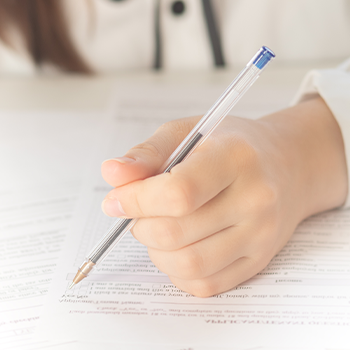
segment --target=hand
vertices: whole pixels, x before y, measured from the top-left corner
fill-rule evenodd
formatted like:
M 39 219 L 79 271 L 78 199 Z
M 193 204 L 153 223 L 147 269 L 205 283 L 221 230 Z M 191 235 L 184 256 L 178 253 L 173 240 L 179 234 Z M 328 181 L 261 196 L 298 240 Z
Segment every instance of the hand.
M 212 134 L 186 161 L 175 166 L 170 173 L 158 174 L 160 168 L 176 147 L 194 126 L 200 118 L 188 118 L 170 122 L 159 128 L 153 136 L 144 143 L 133 148 L 124 157 L 106 161 L 102 166 L 102 174 L 105 180 L 115 188 L 107 196 L 103 203 L 103 209 L 107 215 L 140 218 L 132 231 L 135 238 L 148 247 L 149 256 L 155 265 L 166 274 L 177 287 L 199 297 L 207 297 L 230 289 L 261 271 L 286 243 L 299 223 L 308 216 L 340 205 L 345 201 L 347 190 L 347 176 L 343 143 L 339 127 L 323 100 L 319 98 L 254 121 L 235 117 L 227 117 Z

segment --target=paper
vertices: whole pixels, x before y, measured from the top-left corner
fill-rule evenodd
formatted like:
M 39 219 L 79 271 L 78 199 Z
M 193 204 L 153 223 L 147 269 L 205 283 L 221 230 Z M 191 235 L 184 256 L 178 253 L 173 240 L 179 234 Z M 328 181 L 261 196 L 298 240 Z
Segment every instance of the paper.
M 94 350 L 101 347 L 105 350 L 192 350 L 251 349 L 252 336 L 239 335 L 240 329 L 227 328 L 220 330 L 225 324 L 211 324 L 207 334 L 207 326 L 199 326 L 195 316 L 187 317 L 179 316 L 160 316 L 161 309 L 186 311 L 192 308 L 214 310 L 213 303 L 224 302 L 218 307 L 225 311 L 229 302 L 231 307 L 240 308 L 244 293 L 253 293 L 249 288 L 235 291 L 241 297 L 221 299 L 197 300 L 191 297 L 160 296 L 147 296 L 147 288 L 153 293 L 162 293 L 161 288 L 168 281 L 166 276 L 157 272 L 148 261 L 144 248 L 136 244 L 133 248 L 139 257 L 119 262 L 118 273 L 108 270 L 102 273 L 122 282 L 110 282 L 120 295 L 106 294 L 106 285 L 94 285 L 91 291 L 98 290 L 98 294 L 87 295 L 88 299 L 94 298 L 105 301 L 133 302 L 122 306 L 129 316 L 99 315 L 94 322 L 101 318 L 100 327 L 108 326 L 107 332 L 112 331 L 105 340 L 101 334 L 101 330 L 89 324 L 85 331 L 76 323 L 79 314 L 66 314 L 67 310 L 87 311 L 85 303 L 64 303 L 57 306 L 57 301 L 67 284 L 67 278 L 76 272 L 77 254 L 83 252 L 71 241 L 71 251 L 65 250 L 63 258 L 67 258 L 67 267 L 62 266 L 58 282 L 58 294 L 53 295 L 54 308 L 64 306 L 63 314 L 48 311 L 48 333 L 40 340 L 34 340 L 35 330 L 51 275 L 47 274 L 47 281 L 42 286 L 38 275 L 20 276 L 20 283 L 27 281 L 34 282 L 20 290 L 12 289 L 15 285 L 7 279 L 0 281 L 0 296 L 7 300 L 0 302 L 0 350 L 33 350 L 46 349 L 69 350 Z M 33 267 L 33 258 L 40 250 L 21 256 L 15 253 L 36 246 L 37 234 L 44 228 L 52 231 L 47 241 L 45 256 L 55 258 L 61 254 L 59 244 L 54 237 L 62 234 L 69 221 L 76 191 L 73 187 L 80 182 L 85 166 L 90 160 L 94 143 L 99 142 L 97 130 L 103 119 L 103 114 L 46 113 L 4 113 L 0 119 L 0 160 L 3 168 L 0 174 L 0 248 L 9 247 L 10 241 L 18 244 L 2 252 L 0 259 L 6 258 L 13 272 L 20 273 L 22 267 Z M 107 152 L 102 152 L 94 168 L 99 173 L 99 160 L 122 155 L 128 148 L 150 136 L 158 126 L 170 119 L 204 113 L 221 93 L 227 84 L 215 84 L 211 79 L 186 86 L 159 83 L 156 78 L 144 84 L 121 84 L 116 94 L 118 111 L 116 115 L 114 141 Z M 251 89 L 231 114 L 253 117 L 284 107 L 293 95 L 296 86 L 286 88 L 285 81 L 281 80 L 283 84 L 275 88 Z M 80 199 L 84 205 L 79 208 L 80 213 L 76 222 L 78 230 L 72 230 L 72 236 L 83 241 L 89 236 L 81 233 L 88 212 L 100 214 L 100 201 L 107 186 L 91 174 L 84 196 Z M 141 308 L 140 300 L 146 304 L 151 300 L 157 303 L 150 306 L 157 315 L 146 318 L 124 308 Z M 261 329 L 254 338 L 267 345 L 272 338 L 268 332 L 261 336 Z M 100 216 L 95 216 L 93 235 L 100 229 Z M 279 337 L 275 346 L 268 346 L 268 350 L 284 348 Z M 134 288 L 146 288 L 133 295 L 129 284 L 140 285 Z M 81 301 L 84 295 L 77 290 L 71 299 Z M 0 260 L 0 275 L 8 277 L 10 272 L 4 269 Z M 56 315 L 58 323 L 62 325 L 62 333 L 53 328 Z M 338 332 L 331 332 L 343 342 L 343 328 Z M 286 331 L 289 335 L 285 339 L 297 338 L 289 327 Z M 314 349 L 303 343 L 298 349 Z M 90 246 L 97 242 L 90 236 Z M 124 260 L 127 247 L 120 255 Z M 205 343 L 214 331 L 212 340 Z M 237 318 L 248 313 L 239 312 Z M 283 285 L 288 293 L 291 287 Z M 150 343 L 140 345 L 144 339 Z M 31 297 L 25 298 L 26 293 L 31 293 Z M 325 348 L 316 344 L 315 349 Z M 219 313 L 213 319 L 220 320 Z M 23 231 L 28 236 L 23 240 Z M 67 327 L 71 327 L 71 331 L 67 333 Z
M 93 147 L 99 136 L 99 129 L 109 116 L 108 112 L 93 113 L 53 112 L 49 111 L 43 112 L 4 112 L 0 111 L 0 162 L 1 166 L 0 177 L 0 194 L 9 192 L 14 193 L 22 189 L 44 186 L 48 187 L 58 183 L 63 184 L 64 182 L 81 181 L 85 170 L 89 163 L 94 149 Z
M 93 349 L 90 345 L 70 340 L 66 342 L 54 342 L 47 339 L 36 341 L 33 337 L 43 304 L 70 221 L 72 211 L 84 171 L 89 164 L 95 149 L 94 144 L 102 144 L 104 135 L 99 140 L 99 129 L 112 114 L 107 112 L 96 113 L 50 112 L 1 112 L 0 125 L 0 161 L 2 166 L 0 176 L 0 349 L 34 350 L 50 348 L 54 345 L 60 349 Z M 129 92 L 125 95 L 118 93 L 120 110 L 137 115 L 136 109 L 140 107 L 143 113 L 138 115 L 142 118 L 154 116 L 156 105 L 145 107 L 143 96 L 134 97 L 142 102 L 131 104 L 132 99 Z M 149 135 L 162 123 L 173 116 L 160 114 L 152 124 L 148 134 L 139 129 L 139 142 Z M 133 138 L 128 142 L 125 138 L 123 147 L 118 148 L 117 152 L 125 152 L 127 148 L 132 146 Z M 184 105 L 174 106 L 168 106 L 168 110 L 176 111 L 179 117 L 183 111 Z M 97 158 L 94 167 L 99 172 L 100 164 L 106 155 Z
M 58 343 L 49 341 L 36 341 L 33 337 L 41 311 L 67 231 L 85 168 L 89 164 L 95 140 L 98 141 L 99 129 L 107 117 L 107 113 L 37 112 L 0 112 L 0 161 L 1 165 L 0 180 L 0 349 L 33 350 L 49 348 Z
M 350 212 L 345 210 L 326 213 L 310 218 L 299 227 L 288 244 L 259 275 L 229 292 L 205 299 L 196 298 L 179 290 L 170 283 L 168 277 L 157 270 L 149 260 L 146 248 L 128 234 L 102 264 L 98 270 L 71 291 L 66 290 L 86 255 L 115 219 L 106 218 L 100 209 L 101 200 L 110 189 L 99 177 L 91 177 L 86 183 L 69 239 L 46 306 L 46 313 L 41 331 L 52 339 L 61 339 L 122 344 L 138 344 L 148 345 L 171 344 L 199 349 L 204 346 L 245 348 L 260 347 L 272 348 L 293 347 L 313 349 L 344 348 L 350 344 Z M 152 123 L 122 120 L 113 138 L 113 147 L 117 149 L 133 142 L 153 128 Z
M 10 193 L 0 196 L 0 267 L 0 346 L 2 350 L 14 348 L 18 349 L 29 348 L 35 349 L 46 343 L 34 341 L 32 336 L 38 321 L 47 291 L 50 284 L 68 227 L 79 187 L 76 183 L 46 187 L 28 189 L 19 193 Z

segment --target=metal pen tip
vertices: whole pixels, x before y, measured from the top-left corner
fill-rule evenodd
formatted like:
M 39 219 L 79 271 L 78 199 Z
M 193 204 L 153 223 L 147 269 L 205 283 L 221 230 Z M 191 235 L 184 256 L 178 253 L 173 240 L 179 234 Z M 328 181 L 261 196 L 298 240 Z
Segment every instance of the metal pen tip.
M 75 285 L 75 284 L 73 281 L 68 288 L 68 289 L 72 289 Z

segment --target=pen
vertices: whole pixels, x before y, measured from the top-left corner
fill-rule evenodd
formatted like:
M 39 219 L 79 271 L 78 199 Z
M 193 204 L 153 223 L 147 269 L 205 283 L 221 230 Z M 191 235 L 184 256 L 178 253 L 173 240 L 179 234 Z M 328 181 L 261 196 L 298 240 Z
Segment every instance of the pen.
M 188 158 L 197 147 L 201 145 L 212 132 L 225 117 L 232 108 L 256 80 L 267 65 L 275 56 L 272 50 L 263 46 L 248 63 L 204 116 L 200 120 L 192 130 L 166 161 L 161 172 L 164 173 L 169 172 L 174 166 Z M 134 225 L 138 220 L 131 218 L 129 219 L 118 219 L 112 226 L 88 255 L 83 263 L 79 268 L 69 288 L 70 289 L 88 276 L 95 267 L 102 262 L 109 253 L 118 243 L 123 237 Z

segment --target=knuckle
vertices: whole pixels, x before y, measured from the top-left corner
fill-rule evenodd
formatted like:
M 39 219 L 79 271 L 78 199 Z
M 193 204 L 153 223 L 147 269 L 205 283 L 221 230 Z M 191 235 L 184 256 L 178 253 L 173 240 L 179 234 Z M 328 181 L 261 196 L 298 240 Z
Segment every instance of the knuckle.
M 252 269 L 254 274 L 258 273 L 267 267 L 272 258 L 269 254 L 259 254 L 257 255 L 249 258 Z
M 135 211 L 139 214 L 136 216 L 140 217 L 144 217 L 146 216 L 142 207 L 142 204 L 138 196 L 138 193 L 135 182 L 130 185 L 131 190 L 129 194 L 130 198 L 132 199 L 131 202 L 133 205 L 133 211 L 137 210 Z
M 262 179 L 255 184 L 255 186 L 252 186 L 246 197 L 249 208 L 253 210 L 253 211 L 257 216 L 264 215 L 268 215 L 268 217 L 275 216 L 274 213 L 278 207 L 278 200 L 279 196 L 278 192 L 277 187 L 270 182 L 270 183 Z
M 231 148 L 235 155 L 235 159 L 238 161 L 236 165 L 243 169 L 251 168 L 255 168 L 259 161 L 259 155 L 255 147 L 243 137 L 235 135 L 234 139 L 232 137 Z
M 173 250 L 177 249 L 181 246 L 182 238 L 181 240 L 182 235 L 182 231 L 180 225 L 176 221 L 171 219 L 164 218 L 159 220 L 158 219 L 152 230 L 151 234 L 153 238 L 155 247 L 162 250 Z
M 188 292 L 193 295 L 197 297 L 204 298 L 210 297 L 214 295 L 219 293 L 219 292 L 216 285 L 209 280 L 205 279 L 201 279 L 193 281 L 192 282 L 188 288 Z
M 138 152 L 142 152 L 144 154 L 153 158 L 162 158 L 162 151 L 156 144 L 151 141 L 146 141 L 146 142 L 139 144 L 133 147 L 130 151 L 134 152 L 134 151 Z
M 170 121 L 163 124 L 157 129 L 154 135 L 156 135 L 156 138 L 150 139 L 155 142 L 161 142 L 162 146 L 159 152 L 163 152 L 163 155 L 167 154 L 171 154 L 175 145 L 176 148 L 176 139 L 180 143 L 189 132 L 192 128 L 190 123 L 189 123 L 187 118 L 179 119 Z M 169 143 L 169 136 L 174 141 Z
M 130 232 L 136 240 L 137 240 L 141 243 L 142 243 L 142 239 L 143 237 L 142 233 L 142 229 L 140 229 L 141 221 L 143 219 L 139 219 L 137 223 L 130 229 Z
M 148 247 L 147 250 L 149 258 L 154 265 L 156 267 L 162 272 L 168 274 L 167 268 L 168 270 L 168 268 L 166 264 L 164 266 L 164 261 L 162 260 L 162 256 L 157 249 L 154 249 L 150 247 Z
M 151 238 L 149 233 L 152 232 L 152 226 L 148 224 L 150 219 L 146 218 L 139 218 L 136 223 L 130 230 L 130 231 L 134 238 L 140 242 L 142 244 L 148 247 L 148 246 L 152 246 Z
M 178 133 L 181 135 L 184 133 L 186 133 L 192 129 L 188 122 L 188 119 L 186 118 L 182 118 L 184 119 L 177 119 L 169 121 L 161 125 L 157 130 L 158 133 L 158 131 L 169 130 L 172 132 L 170 133 Z
M 274 209 L 276 207 L 278 199 L 278 193 L 276 188 L 272 185 L 267 183 L 264 183 L 259 185 L 255 192 L 255 201 L 257 208 L 261 209 L 263 211 L 269 210 L 270 211 Z
M 264 184 L 260 186 L 258 193 L 258 199 L 270 207 L 273 206 L 273 208 L 276 204 L 278 200 L 278 192 L 276 186 L 270 183 L 264 183 Z
M 195 208 L 195 206 L 192 186 L 185 180 L 177 178 L 177 179 L 172 178 L 165 191 L 165 195 L 172 216 L 179 217 L 187 215 L 191 213 Z
M 178 277 L 185 279 L 195 279 L 200 278 L 203 274 L 204 266 L 204 262 L 201 254 L 196 250 L 190 246 L 179 252 L 179 256 L 177 260 L 177 265 Z
M 275 248 L 277 239 L 280 232 L 280 226 L 277 219 L 265 216 L 263 215 L 260 221 L 259 228 L 253 233 L 254 239 L 250 240 L 249 249 L 249 254 L 254 257 L 261 261 L 261 259 L 266 259 L 270 260 L 274 254 L 272 252 Z

